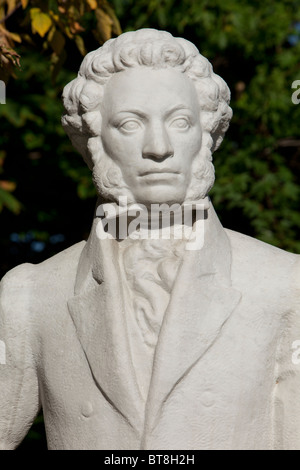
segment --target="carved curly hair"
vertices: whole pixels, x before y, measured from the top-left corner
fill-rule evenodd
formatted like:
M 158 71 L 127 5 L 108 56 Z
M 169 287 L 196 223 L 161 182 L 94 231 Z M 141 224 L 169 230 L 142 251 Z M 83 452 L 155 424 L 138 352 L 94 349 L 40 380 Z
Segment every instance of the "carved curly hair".
M 99 108 L 104 92 L 105 85 L 114 74 L 130 68 L 142 66 L 150 67 L 154 69 L 173 68 L 187 75 L 194 83 L 200 103 L 202 129 L 207 134 L 203 144 L 212 152 L 218 148 L 228 127 L 232 115 L 232 111 L 229 105 L 230 97 L 230 91 L 224 80 L 213 72 L 212 65 L 198 50 L 192 43 L 182 38 L 175 38 L 170 33 L 153 29 L 142 29 L 137 31 L 124 33 L 117 38 L 108 40 L 102 47 L 87 54 L 82 63 L 77 77 L 65 86 L 63 93 L 63 101 L 66 112 L 62 118 L 62 124 L 74 146 L 82 155 L 91 170 L 94 165 L 93 156 L 88 148 L 88 139 L 101 136 L 101 116 Z M 91 147 L 95 150 L 95 138 Z

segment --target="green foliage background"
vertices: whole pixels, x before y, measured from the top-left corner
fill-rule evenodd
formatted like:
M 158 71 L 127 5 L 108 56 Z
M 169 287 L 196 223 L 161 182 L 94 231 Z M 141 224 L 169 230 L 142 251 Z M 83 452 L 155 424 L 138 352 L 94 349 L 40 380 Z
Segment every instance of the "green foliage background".
M 213 63 L 214 70 L 226 80 L 232 92 L 233 119 L 230 128 L 220 149 L 215 153 L 216 183 L 210 195 L 224 225 L 295 253 L 300 253 L 300 189 L 299 185 L 300 167 L 300 106 L 292 103 L 292 83 L 300 78 L 300 2 L 289 0 L 275 1 L 237 0 L 112 0 L 108 3 L 114 8 L 123 31 L 149 27 L 167 30 L 176 36 L 182 36 L 194 42 L 202 54 Z M 1 178 L 16 182 L 16 188 L 13 194 L 17 201 L 2 201 L 0 242 L 1 246 L 0 276 L 20 262 L 38 262 L 87 236 L 91 222 L 95 200 L 95 194 L 88 171 L 64 134 L 60 122 L 62 111 L 60 97 L 63 86 L 75 76 L 82 58 L 76 48 L 71 45 L 66 46 L 66 61 L 53 84 L 49 71 L 49 57 L 32 47 L 23 45 L 18 50 L 22 57 L 22 70 L 17 73 L 17 79 L 7 83 L 7 105 L 0 105 L 0 160 Z M 40 419 L 19 449 L 46 448 Z M 99 46 L 90 39 L 90 50 Z

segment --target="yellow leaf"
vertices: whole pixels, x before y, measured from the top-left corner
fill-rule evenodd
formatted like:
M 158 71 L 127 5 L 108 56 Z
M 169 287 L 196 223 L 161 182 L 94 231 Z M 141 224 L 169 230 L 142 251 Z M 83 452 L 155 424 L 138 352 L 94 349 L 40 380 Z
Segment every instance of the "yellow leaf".
M 8 15 L 13 12 L 13 11 L 17 6 L 18 0 L 6 0 L 7 6 L 7 15 Z
M 84 42 L 81 36 L 77 35 L 75 37 L 75 42 L 77 46 L 78 49 L 83 56 L 85 56 L 87 52 L 85 47 Z
M 51 9 L 49 12 L 50 16 L 54 21 L 59 22 L 60 18 L 59 15 L 55 14 Z
M 97 0 L 87 0 L 87 2 L 91 9 L 94 10 L 97 8 Z
M 74 37 L 70 30 L 70 29 L 67 25 L 64 30 L 64 31 L 68 37 L 69 39 L 73 39 Z
M 25 41 L 33 46 L 35 46 L 35 44 L 30 35 L 28 34 L 23 34 L 22 37 L 23 41 Z
M 20 36 L 16 33 L 9 33 L 9 35 L 13 41 L 20 43 L 22 42 L 22 40 Z
M 45 13 L 44 13 L 38 8 L 33 8 L 30 10 L 31 24 L 31 25 L 33 33 L 37 33 L 42 37 L 44 37 L 47 32 L 48 32 L 52 25 L 52 21 L 50 17 Z
M 51 42 L 53 38 L 54 34 L 56 30 L 56 27 L 54 26 L 52 26 L 49 31 L 47 37 L 48 42 Z
M 98 8 L 95 12 L 96 13 L 97 23 L 98 29 L 97 27 L 97 32 L 100 36 L 104 42 L 111 38 L 113 22 L 109 15 L 104 12 L 103 10 Z
M 21 0 L 22 6 L 24 10 L 27 6 L 29 2 L 29 0 Z
M 116 35 L 120 35 L 122 32 L 122 30 L 118 19 L 117 18 L 113 9 L 109 4 L 105 3 L 104 3 L 102 7 L 102 8 L 109 17 L 111 18 L 112 22 L 112 33 L 114 33 Z
M 0 180 L 0 187 L 6 191 L 7 191 L 11 192 L 15 190 L 16 186 L 16 183 L 9 181 Z

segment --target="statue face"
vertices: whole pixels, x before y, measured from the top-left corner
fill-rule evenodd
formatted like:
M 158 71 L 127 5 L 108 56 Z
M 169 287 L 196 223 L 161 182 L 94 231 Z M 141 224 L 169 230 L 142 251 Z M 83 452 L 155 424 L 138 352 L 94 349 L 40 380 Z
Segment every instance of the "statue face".
M 101 135 L 104 151 L 120 168 L 124 181 L 131 191 L 136 201 L 143 204 L 184 202 L 187 190 L 191 180 L 191 169 L 193 161 L 201 149 L 201 142 L 200 109 L 195 89 L 191 80 L 183 74 L 174 69 L 155 70 L 147 68 L 136 68 L 115 74 L 110 80 L 106 86 L 101 107 L 102 121 L 102 130 Z

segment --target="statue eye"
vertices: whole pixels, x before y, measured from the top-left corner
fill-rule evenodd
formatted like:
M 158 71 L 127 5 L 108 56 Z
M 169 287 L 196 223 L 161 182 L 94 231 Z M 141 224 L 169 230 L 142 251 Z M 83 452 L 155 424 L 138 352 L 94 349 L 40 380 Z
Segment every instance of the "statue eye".
M 177 118 L 171 122 L 171 126 L 170 127 L 182 130 L 185 130 L 189 128 L 190 126 L 189 122 L 187 118 Z
M 128 120 L 124 122 L 120 125 L 120 127 L 123 131 L 124 130 L 128 132 L 132 132 L 138 130 L 140 127 L 140 125 L 138 121 L 134 120 Z

